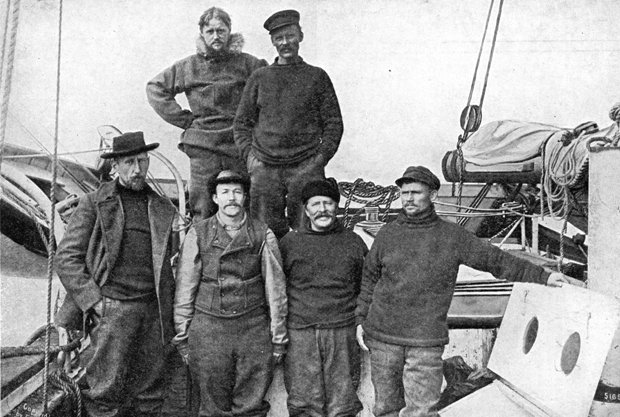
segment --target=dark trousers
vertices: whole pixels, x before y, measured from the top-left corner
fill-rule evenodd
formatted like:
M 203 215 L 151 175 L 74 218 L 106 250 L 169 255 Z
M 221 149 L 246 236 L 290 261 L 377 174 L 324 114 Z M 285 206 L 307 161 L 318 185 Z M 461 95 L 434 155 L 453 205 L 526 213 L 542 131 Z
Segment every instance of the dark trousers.
M 256 416 L 265 416 L 269 410 L 269 403 L 264 399 L 273 378 L 272 346 L 267 315 L 262 312 L 256 316 L 256 311 L 237 318 L 219 318 L 196 311 L 190 326 L 188 335 L 189 349 L 189 365 L 193 378 L 198 378 L 200 389 L 200 417 L 239 416 L 249 417 Z
M 217 206 L 213 201 L 208 189 L 208 185 L 210 180 L 223 170 L 233 170 L 237 172 L 247 174 L 246 164 L 241 159 L 216 153 L 212 151 L 189 145 L 184 145 L 184 150 L 190 159 L 189 203 L 190 207 L 195 223 L 201 219 L 205 219 L 214 215 L 217 210 Z
M 360 354 L 355 335 L 355 325 L 338 328 L 328 328 L 324 329 L 312 328 L 298 330 L 289 328 L 289 344 L 285 360 L 284 377 L 288 396 L 287 405 L 290 416 L 336 417 L 355 416 L 363 407 L 356 394 L 360 376 Z
M 157 416 L 163 403 L 163 372 L 165 364 L 165 352 L 162 340 L 157 299 L 146 301 L 121 301 L 103 297 L 102 317 L 90 331 L 90 344 L 83 354 L 85 362 L 87 388 L 82 392 L 85 407 L 90 417 L 135 416 L 142 415 Z
M 298 228 L 303 217 L 303 210 L 301 202 L 301 191 L 305 184 L 310 181 L 324 179 L 325 174 L 322 156 L 317 154 L 297 164 L 281 166 L 265 164 L 250 153 L 247 165 L 251 179 L 250 202 L 252 214 L 267 224 L 274 233 L 278 239 L 284 236 L 289 230 L 289 226 L 294 229 Z
M 420 347 L 396 345 L 382 342 L 367 336 L 366 343 L 370 350 L 371 368 L 371 380 L 373 384 L 375 393 L 375 404 L 372 413 L 377 417 L 439 417 L 436 406 L 440 398 L 441 388 L 443 377 L 443 367 L 442 356 L 445 346 L 431 347 Z

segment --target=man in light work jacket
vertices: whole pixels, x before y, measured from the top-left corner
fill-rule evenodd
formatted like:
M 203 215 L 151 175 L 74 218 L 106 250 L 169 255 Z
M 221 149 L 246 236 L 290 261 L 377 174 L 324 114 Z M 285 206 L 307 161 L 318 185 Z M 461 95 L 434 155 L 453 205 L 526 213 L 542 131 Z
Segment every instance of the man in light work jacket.
M 170 202 L 153 191 L 145 182 L 149 164 L 148 152 L 158 147 L 157 143 L 146 145 L 142 132 L 130 132 L 114 138 L 112 152 L 104 154 L 101 158 L 113 158 L 112 166 L 118 173 L 118 180 L 102 184 L 99 189 L 82 197 L 76 210 L 72 215 L 56 255 L 56 271 L 67 292 L 67 296 L 56 318 L 56 324 L 66 328 L 79 328 L 82 317 L 86 321 L 90 344 L 82 356 L 85 364 L 87 388 L 82 392 L 88 416 L 157 416 L 163 403 L 163 372 L 165 361 L 165 347 L 174 336 L 172 316 L 174 281 L 170 260 L 172 248 L 172 229 L 176 211 Z
M 266 223 L 280 239 L 290 228 L 298 228 L 302 217 L 301 190 L 306 181 L 325 179 L 325 166 L 337 151 L 343 132 L 342 118 L 338 101 L 330 78 L 323 69 L 307 64 L 299 55 L 299 46 L 304 37 L 299 21 L 299 13 L 294 10 L 285 10 L 273 14 L 264 24 L 278 53 L 276 60 L 272 65 L 258 69 L 249 78 L 240 101 L 234 123 L 234 139 L 247 166 L 252 181 L 250 195 L 252 214 Z
M 246 214 L 244 203 L 249 185 L 248 177 L 233 171 L 222 171 L 210 184 L 211 195 L 218 208 L 216 215 L 195 224 L 189 231 L 182 246 L 177 273 L 177 287 L 174 309 L 176 335 L 174 342 L 200 384 L 200 416 L 265 416 L 270 408 L 264 398 L 273 378 L 273 364 L 282 360 L 288 340 L 286 327 L 287 303 L 285 283 L 280 252 L 274 235 L 266 225 Z
M 365 261 L 361 289 L 356 309 L 358 342 L 364 351 L 370 349 L 371 365 L 371 377 L 375 391 L 374 415 L 378 417 L 386 416 L 417 417 L 438 417 L 436 406 L 439 400 L 442 381 L 442 355 L 448 340 L 447 315 L 454 291 L 459 265 L 466 265 L 475 269 L 492 273 L 495 277 L 512 281 L 526 281 L 552 286 L 581 283 L 560 273 L 549 273 L 541 267 L 514 256 L 480 239 L 457 224 L 439 219 L 433 204 L 440 186 L 439 179 L 426 167 L 414 166 L 407 169 L 402 177 L 396 180 L 401 192 L 402 210 L 397 219 L 380 230 Z

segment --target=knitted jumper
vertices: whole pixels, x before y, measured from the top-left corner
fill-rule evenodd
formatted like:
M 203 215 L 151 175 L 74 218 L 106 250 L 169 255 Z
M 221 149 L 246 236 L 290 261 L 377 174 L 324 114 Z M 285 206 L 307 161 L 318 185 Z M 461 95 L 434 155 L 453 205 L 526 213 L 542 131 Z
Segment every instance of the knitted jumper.
M 148 212 L 148 194 L 149 190 L 146 186 L 138 192 L 125 187 L 118 182 L 116 186 L 122 203 L 124 218 L 123 238 L 118 256 L 109 278 L 101 290 L 102 295 L 110 298 L 124 300 L 130 300 L 155 295 L 155 287 L 151 241 L 151 233 Z
M 258 159 L 268 164 L 279 165 L 298 163 L 319 152 L 323 155 L 325 164 L 333 157 L 339 145 L 343 132 L 342 118 L 337 98 L 331 80 L 324 70 L 301 61 L 296 63 L 283 65 L 276 63 L 259 69 L 252 74 L 248 80 L 236 114 L 234 125 L 235 142 L 245 160 L 251 150 Z
M 463 264 L 478 270 L 489 272 L 497 278 L 513 281 L 525 281 L 546 284 L 549 274 L 543 268 L 511 255 L 480 239 L 456 224 L 439 219 L 432 205 L 428 210 L 410 218 L 401 212 L 396 220 L 380 229 L 365 262 L 361 290 L 356 311 L 357 321 L 369 336 L 387 343 L 420 347 L 439 346 L 448 343 L 447 313 L 452 299 L 459 266 Z
M 288 324 L 289 328 L 324 327 L 340 327 L 354 324 L 356 299 L 359 292 L 364 257 L 368 251 L 364 242 L 359 236 L 337 224 L 327 232 L 317 232 L 307 228 L 301 228 L 297 231 L 291 231 L 280 240 L 280 247 L 283 258 L 284 270 L 287 280 L 288 312 Z

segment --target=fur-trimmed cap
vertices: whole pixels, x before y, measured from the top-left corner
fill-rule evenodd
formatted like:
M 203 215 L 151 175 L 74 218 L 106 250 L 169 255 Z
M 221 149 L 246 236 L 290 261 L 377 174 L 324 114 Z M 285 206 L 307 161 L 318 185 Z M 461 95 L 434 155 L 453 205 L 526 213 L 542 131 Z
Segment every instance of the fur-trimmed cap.
M 301 195 L 303 204 L 306 204 L 309 199 L 315 196 L 325 196 L 330 198 L 338 203 L 340 199 L 340 194 L 336 180 L 333 178 L 327 178 L 329 179 L 310 181 L 303 187 Z

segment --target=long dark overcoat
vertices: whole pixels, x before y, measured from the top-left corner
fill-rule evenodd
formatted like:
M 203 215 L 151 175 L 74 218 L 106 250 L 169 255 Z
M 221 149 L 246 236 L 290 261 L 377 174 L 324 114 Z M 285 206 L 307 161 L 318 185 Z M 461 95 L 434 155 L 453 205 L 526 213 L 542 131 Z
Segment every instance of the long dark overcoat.
M 83 325 L 83 313 L 93 306 L 101 297 L 100 287 L 104 285 L 115 265 L 121 246 L 124 224 L 124 215 L 120 197 L 117 191 L 117 182 L 113 181 L 101 185 L 99 189 L 82 197 L 76 210 L 72 215 L 63 238 L 59 244 L 55 261 L 56 271 L 67 292 L 64 302 L 55 317 L 56 324 L 69 329 L 81 329 Z M 175 284 L 170 259 L 172 254 L 173 224 L 176 217 L 176 210 L 172 204 L 149 188 L 148 195 L 148 214 L 151 233 L 152 254 L 155 285 L 158 300 L 163 343 L 167 343 L 174 335 L 172 316 Z

